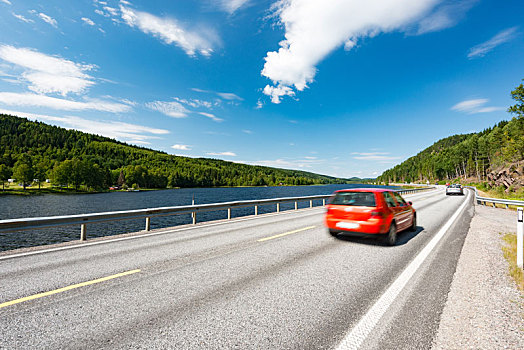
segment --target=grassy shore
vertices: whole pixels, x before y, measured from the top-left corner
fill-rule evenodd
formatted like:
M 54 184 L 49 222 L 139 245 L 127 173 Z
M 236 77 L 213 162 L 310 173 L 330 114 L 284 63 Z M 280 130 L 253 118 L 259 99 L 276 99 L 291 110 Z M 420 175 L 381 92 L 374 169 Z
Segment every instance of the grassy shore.
M 11 186 L 10 188 L 5 188 L 5 190 L 0 189 L 0 196 L 5 195 L 16 195 L 27 196 L 31 195 L 52 194 L 83 194 L 102 193 L 100 192 L 76 190 L 72 188 L 47 187 L 41 187 L 40 189 L 37 187 L 29 187 L 24 190 L 21 186 L 20 188 Z M 104 192 L 109 192 L 107 191 L 101 191 Z
M 39 188 L 38 184 L 33 184 L 30 186 L 26 186 L 25 189 L 17 184 L 9 184 L 5 183 L 3 190 L 0 183 L 0 196 L 5 195 L 16 195 L 27 196 L 31 195 L 52 194 L 89 194 L 111 192 L 115 192 L 108 190 L 87 190 L 82 188 L 76 189 L 72 187 L 63 187 L 53 186 L 49 183 L 41 183 Z M 154 190 L 152 189 L 139 189 L 141 191 Z M 124 190 L 118 190 L 121 191 L 126 191 Z

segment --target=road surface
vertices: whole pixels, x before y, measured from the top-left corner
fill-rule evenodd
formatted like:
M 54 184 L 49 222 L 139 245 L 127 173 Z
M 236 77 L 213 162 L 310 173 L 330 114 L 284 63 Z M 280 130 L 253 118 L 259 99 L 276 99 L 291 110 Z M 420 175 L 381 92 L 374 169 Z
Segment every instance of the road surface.
M 441 314 L 473 212 L 472 196 L 448 196 L 440 189 L 404 197 L 413 202 L 418 214 L 418 231 L 400 233 L 398 246 L 390 247 L 376 240 L 329 236 L 322 224 L 324 208 L 307 209 L 167 230 L 163 233 L 34 254 L 0 257 L 0 348 L 57 348 L 101 349 L 105 348 L 249 349 L 429 349 L 437 331 Z M 437 234 L 442 237 L 406 280 L 397 294 L 381 307 L 381 312 L 369 323 L 369 312 L 387 290 L 405 276 L 403 272 Z M 368 322 L 358 341 L 350 334 L 360 322 Z M 454 221 L 448 221 L 461 208 Z

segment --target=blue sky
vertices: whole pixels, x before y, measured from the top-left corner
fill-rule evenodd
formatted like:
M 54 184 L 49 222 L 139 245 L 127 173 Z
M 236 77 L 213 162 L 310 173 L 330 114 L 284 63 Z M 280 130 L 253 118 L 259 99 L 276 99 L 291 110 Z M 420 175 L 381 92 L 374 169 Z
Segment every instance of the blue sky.
M 446 136 L 482 130 L 510 117 L 505 111 L 512 102 L 510 92 L 523 79 L 524 35 L 524 1 L 467 0 L 459 1 L 417 0 L 274 0 L 270 1 L 234 0 L 123 1 L 119 0 L 37 1 L 0 0 L 0 111 L 39 120 L 48 123 L 111 137 L 129 143 L 184 156 L 216 158 L 238 162 L 304 170 L 341 177 L 374 177 Z

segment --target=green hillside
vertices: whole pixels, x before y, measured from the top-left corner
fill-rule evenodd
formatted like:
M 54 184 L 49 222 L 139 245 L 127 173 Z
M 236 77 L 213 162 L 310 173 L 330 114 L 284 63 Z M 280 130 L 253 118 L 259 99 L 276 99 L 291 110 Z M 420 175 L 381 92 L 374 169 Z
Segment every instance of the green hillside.
M 55 185 L 85 190 L 101 190 L 117 184 L 145 188 L 204 187 L 226 186 L 305 185 L 318 184 L 345 183 L 349 180 L 325 176 L 307 172 L 241 164 L 214 159 L 181 157 L 141 147 L 133 146 L 104 137 L 66 129 L 9 115 L 0 114 L 0 182 L 5 182 L 10 178 L 15 178 L 18 182 L 29 184 L 36 178 L 41 183 L 48 179 Z
M 487 189 L 497 187 L 507 193 L 515 191 L 524 186 L 524 171 L 522 167 L 524 158 L 524 88 L 521 83 L 511 94 L 513 98 L 517 103 L 509 108 L 508 112 L 515 114 L 514 118 L 509 121 L 503 121 L 492 127 L 478 133 L 451 136 L 440 140 L 424 150 L 400 164 L 386 171 L 378 177 L 378 181 L 385 182 L 401 182 L 450 181 L 475 182 L 484 185 Z

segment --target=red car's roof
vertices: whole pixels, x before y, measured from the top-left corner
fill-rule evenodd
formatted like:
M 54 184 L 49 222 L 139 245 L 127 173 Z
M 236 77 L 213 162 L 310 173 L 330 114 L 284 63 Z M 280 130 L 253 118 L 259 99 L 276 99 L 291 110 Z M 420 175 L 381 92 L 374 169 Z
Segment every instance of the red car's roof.
M 374 188 L 354 188 L 339 190 L 335 191 L 335 193 L 342 192 L 379 192 L 392 191 L 392 189 L 378 188 L 372 187 Z

